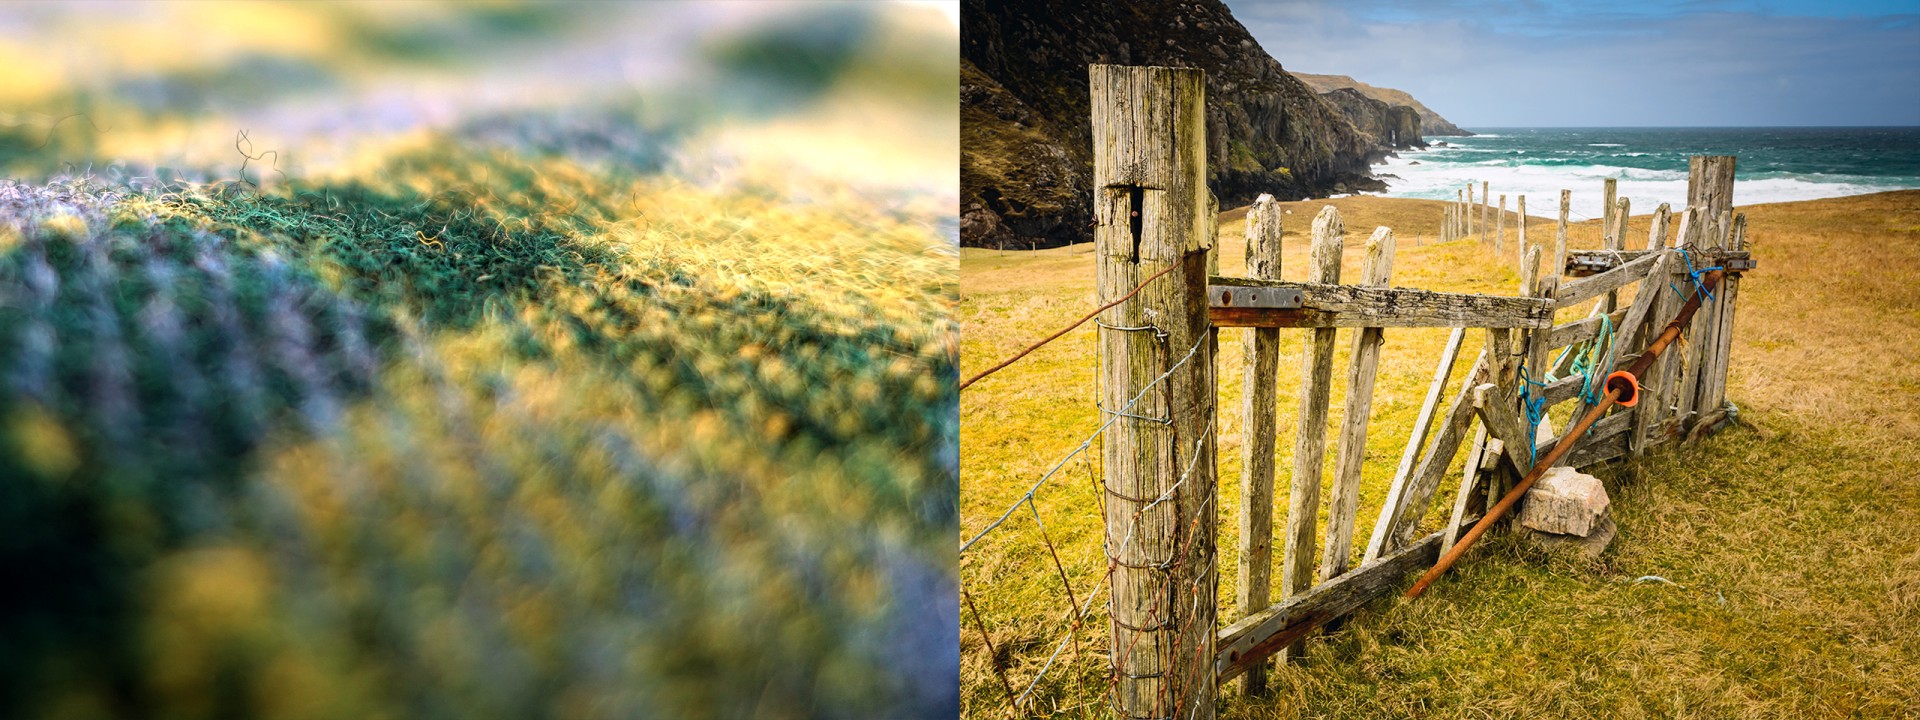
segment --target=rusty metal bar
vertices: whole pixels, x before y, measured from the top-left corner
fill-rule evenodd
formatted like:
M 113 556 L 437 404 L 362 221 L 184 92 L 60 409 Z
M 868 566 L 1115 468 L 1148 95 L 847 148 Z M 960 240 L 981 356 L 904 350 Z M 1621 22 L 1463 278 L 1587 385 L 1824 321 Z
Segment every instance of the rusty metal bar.
M 1624 382 L 1636 382 L 1621 377 L 1617 382 L 1610 378 L 1605 397 L 1593 408 L 1544 456 L 1538 459 L 1527 475 L 1492 508 L 1437 561 L 1404 595 L 1408 598 L 1415 598 L 1450 568 L 1480 536 L 1511 509 L 1544 472 L 1570 450 L 1591 427 L 1623 394 Z M 1716 270 L 1704 275 L 1701 289 L 1688 299 L 1676 317 L 1648 347 L 1626 372 L 1634 378 L 1639 377 L 1666 348 L 1677 339 L 1699 308 L 1703 296 L 1711 292 L 1723 275 L 1723 271 Z

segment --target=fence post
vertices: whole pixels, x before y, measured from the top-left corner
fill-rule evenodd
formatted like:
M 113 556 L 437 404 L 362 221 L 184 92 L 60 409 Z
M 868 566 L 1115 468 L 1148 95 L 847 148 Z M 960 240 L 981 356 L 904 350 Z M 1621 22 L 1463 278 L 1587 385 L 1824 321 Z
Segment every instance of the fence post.
M 1293 461 L 1281 576 L 1281 594 L 1284 599 L 1309 589 L 1313 584 L 1316 529 L 1330 399 L 1330 389 L 1336 337 L 1335 327 L 1311 329 L 1304 357 Z M 1328 204 L 1319 212 L 1312 225 L 1312 242 L 1307 279 L 1311 283 L 1338 284 L 1341 266 L 1343 226 L 1336 208 Z
M 1496 221 L 1496 231 L 1493 248 L 1496 258 L 1500 256 L 1504 246 L 1504 233 L 1507 211 L 1506 194 L 1500 194 L 1498 213 Z
M 1277 404 L 1279 328 L 1253 328 L 1244 339 L 1244 439 L 1242 452 L 1241 501 L 1238 526 L 1240 546 L 1238 569 L 1237 607 L 1241 618 L 1263 610 L 1270 604 L 1272 521 L 1277 430 Z M 1257 199 L 1247 214 L 1246 249 L 1246 272 L 1248 277 L 1277 280 L 1281 277 L 1282 234 L 1282 210 L 1272 196 L 1263 194 Z M 1265 662 L 1247 672 L 1242 690 L 1249 696 L 1263 693 L 1266 685 L 1266 666 Z
M 1723 411 L 1725 404 L 1725 393 L 1730 365 L 1730 355 L 1733 325 L 1739 291 L 1740 275 L 1732 274 L 1723 279 L 1719 301 L 1718 325 L 1713 336 L 1718 342 L 1712 349 L 1714 361 L 1710 367 L 1709 388 L 1710 410 L 1716 412 Z M 1746 237 L 1746 214 L 1739 213 L 1732 216 L 1725 247 L 1737 251 L 1750 251 Z
M 1525 263 L 1527 252 L 1527 215 L 1525 198 L 1523 194 L 1517 196 L 1517 214 L 1516 269 Z
M 1695 156 L 1690 159 L 1689 190 L 1689 204 L 1698 204 L 1706 210 L 1706 231 L 1703 246 L 1712 250 L 1728 246 L 1734 220 L 1731 207 L 1736 158 L 1732 156 Z M 1700 349 L 1692 356 L 1697 358 L 1700 372 L 1694 406 L 1698 419 L 1722 409 L 1724 382 L 1720 375 L 1722 368 L 1719 348 L 1726 344 L 1720 336 L 1729 297 L 1724 285 L 1711 308 L 1703 308 L 1705 317 L 1694 325 L 1699 334 L 1688 339 L 1695 340 Z
M 1489 236 L 1487 225 L 1490 200 L 1489 194 L 1491 182 L 1483 180 L 1481 184 L 1481 192 L 1479 208 L 1479 216 L 1478 239 L 1483 244 L 1488 242 Z
M 1090 79 L 1096 214 L 1097 285 L 1101 303 L 1121 296 L 1171 264 L 1181 267 L 1100 315 L 1101 406 L 1113 423 L 1104 436 L 1105 535 L 1111 578 L 1111 701 L 1122 717 L 1212 717 L 1216 688 L 1212 662 L 1216 625 L 1214 542 L 1217 510 L 1212 462 L 1203 461 L 1214 412 L 1208 317 L 1205 290 L 1210 221 L 1205 149 L 1204 72 L 1193 69 L 1092 65 Z
M 1617 178 L 1609 177 L 1603 179 L 1603 203 L 1601 208 L 1603 223 L 1603 238 L 1611 237 L 1615 234 L 1616 228 L 1615 219 L 1612 214 L 1617 196 Z
M 1475 196 L 1473 183 L 1469 182 L 1466 187 L 1465 205 L 1462 207 L 1466 214 L 1465 221 L 1466 234 L 1470 236 L 1473 235 L 1476 229 L 1473 224 L 1473 215 L 1475 204 Z
M 1629 198 L 1619 197 L 1608 207 L 1611 229 L 1603 238 L 1603 248 L 1618 251 L 1624 250 L 1626 230 L 1630 207 Z M 1619 294 L 1617 290 L 1607 292 L 1603 307 L 1603 312 L 1611 313 L 1617 309 Z

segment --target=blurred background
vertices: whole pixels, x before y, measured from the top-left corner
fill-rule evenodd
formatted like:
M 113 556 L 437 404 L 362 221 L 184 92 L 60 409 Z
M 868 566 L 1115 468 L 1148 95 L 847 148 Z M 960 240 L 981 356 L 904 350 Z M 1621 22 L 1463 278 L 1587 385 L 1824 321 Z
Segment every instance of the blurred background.
M 818 175 L 863 185 L 903 186 L 934 193 L 947 191 L 958 150 L 954 62 L 940 51 L 957 44 L 957 6 L 940 2 L 844 3 L 749 2 L 466 3 L 413 1 L 394 3 L 21 3 L 0 8 L 0 160 L 15 176 L 110 164 L 155 177 L 238 178 L 244 154 L 270 153 L 262 180 L 276 175 L 342 172 L 377 160 L 382 150 L 422 132 L 460 128 L 487 140 L 606 155 L 605 160 L 646 165 L 665 161 L 663 139 L 612 138 L 616 123 L 675 137 L 703 155 L 688 162 L 698 172 L 723 172 L 736 164 L 798 163 Z M 598 129 L 607 148 L 584 147 L 594 139 L 561 135 Z M 532 114 L 551 116 L 517 128 L 512 120 Z
M 367 3 L 61 3 L 0 4 L 0 566 L 13 577 L 0 595 L 0 718 L 315 718 L 950 717 L 958 713 L 955 557 L 957 477 L 957 4 L 949 2 Z

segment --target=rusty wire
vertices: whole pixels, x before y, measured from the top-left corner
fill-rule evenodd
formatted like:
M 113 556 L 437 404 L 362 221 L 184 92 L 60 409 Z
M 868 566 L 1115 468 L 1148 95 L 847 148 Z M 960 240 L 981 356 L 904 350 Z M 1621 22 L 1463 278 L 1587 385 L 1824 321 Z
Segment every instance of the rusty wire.
M 997 364 L 971 377 L 960 383 L 959 389 L 963 390 L 979 380 L 1010 365 L 1094 318 L 1099 314 L 1131 299 L 1149 284 L 1182 266 L 1178 261 L 1159 272 L 1142 281 L 1124 295 L 1090 312 L 1068 325 L 1029 346 Z

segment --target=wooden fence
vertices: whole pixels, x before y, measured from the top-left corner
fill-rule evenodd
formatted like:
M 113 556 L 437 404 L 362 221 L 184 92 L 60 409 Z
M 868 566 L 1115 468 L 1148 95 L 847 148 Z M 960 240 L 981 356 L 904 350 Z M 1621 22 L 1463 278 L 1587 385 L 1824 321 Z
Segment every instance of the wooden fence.
M 1578 467 L 1640 454 L 1659 444 L 1696 438 L 1725 422 L 1728 357 L 1741 271 L 1752 267 L 1742 216 L 1731 213 L 1734 157 L 1696 157 L 1677 231 L 1669 243 L 1670 209 L 1662 204 L 1644 244 L 1626 237 L 1629 204 L 1608 181 L 1603 250 L 1567 249 L 1568 190 L 1559 195 L 1559 220 L 1550 246 L 1529 242 L 1524 197 L 1517 197 L 1516 248 L 1505 248 L 1505 197 L 1498 226 L 1489 231 L 1488 186 L 1463 191 L 1443 216 L 1442 239 L 1476 238 L 1501 257 L 1517 259 L 1521 281 L 1514 296 L 1462 294 L 1392 287 L 1395 235 L 1384 226 L 1370 233 L 1361 278 L 1341 281 L 1342 219 L 1331 205 L 1314 217 L 1307 282 L 1279 281 L 1281 215 L 1269 197 L 1250 208 L 1245 276 L 1222 276 L 1213 257 L 1215 207 L 1207 190 L 1203 73 L 1189 69 L 1095 66 L 1091 69 L 1099 292 L 1103 304 L 1136 293 L 1099 314 L 1100 402 L 1111 426 L 1101 446 L 1110 588 L 1112 708 L 1125 718 L 1211 717 L 1218 683 L 1244 674 L 1246 692 L 1261 692 L 1266 663 L 1316 627 L 1359 607 L 1434 560 L 1556 441 L 1544 410 L 1571 402 L 1583 413 L 1600 378 L 1572 371 L 1575 356 L 1601 368 L 1626 367 L 1674 316 L 1707 267 L 1731 273 L 1684 333 L 1687 340 L 1640 378 L 1642 400 L 1599 421 L 1561 462 Z M 1452 327 L 1383 505 L 1353 568 L 1361 468 L 1384 327 Z M 1334 475 L 1321 477 L 1329 438 L 1311 430 L 1294 436 L 1287 512 L 1274 518 L 1279 332 L 1303 329 L 1308 335 L 1300 377 L 1298 429 L 1327 428 L 1339 328 L 1354 329 L 1344 369 L 1348 392 L 1332 445 Z M 1217 631 L 1215 415 L 1230 405 L 1246 415 L 1234 622 Z M 1244 400 L 1219 404 L 1214 367 L 1220 327 L 1247 327 Z M 1446 525 L 1423 533 L 1420 524 L 1460 450 L 1468 453 Z M 1449 386 L 1467 332 L 1485 333 L 1484 347 L 1461 385 Z M 1578 320 L 1556 325 L 1555 313 L 1589 304 L 1592 310 Z M 1275 521 L 1283 523 L 1277 566 L 1270 543 Z M 1328 527 L 1315 527 L 1325 485 Z M 1268 597 L 1273 572 L 1278 572 L 1279 598 Z M 1620 291 L 1641 285 L 1625 305 Z

